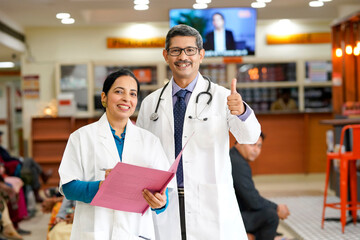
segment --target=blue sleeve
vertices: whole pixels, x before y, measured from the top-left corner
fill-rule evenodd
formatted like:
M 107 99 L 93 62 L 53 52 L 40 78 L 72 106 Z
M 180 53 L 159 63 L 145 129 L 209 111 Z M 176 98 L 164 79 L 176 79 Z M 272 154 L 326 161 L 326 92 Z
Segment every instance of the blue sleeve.
M 89 182 L 77 180 L 74 180 L 68 183 L 67 183 L 62 186 L 63 192 L 65 196 L 68 200 L 72 200 L 81 201 L 86 203 L 90 203 L 96 194 L 99 188 L 99 185 L 100 181 L 97 181 Z
M 164 206 L 161 208 L 155 209 L 151 208 L 152 211 L 155 211 L 156 214 L 159 214 L 165 211 L 168 205 L 169 201 L 168 192 L 168 188 L 166 188 L 166 191 L 165 191 L 167 199 L 166 202 L 165 206 Z
M 252 109 L 244 102 L 243 102 L 245 109 L 244 113 L 240 114 L 242 115 L 237 115 L 240 120 L 242 121 L 246 121 L 248 117 L 249 117 L 252 112 Z

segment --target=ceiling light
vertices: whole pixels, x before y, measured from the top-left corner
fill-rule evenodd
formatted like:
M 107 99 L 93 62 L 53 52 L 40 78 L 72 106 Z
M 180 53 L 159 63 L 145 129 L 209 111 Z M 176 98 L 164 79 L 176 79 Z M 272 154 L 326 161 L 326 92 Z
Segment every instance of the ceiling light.
M 146 4 L 136 4 L 135 6 L 134 4 L 134 9 L 137 10 L 145 10 L 149 9 L 149 6 Z
M 205 9 L 209 6 L 205 3 L 195 3 L 194 5 L 193 3 L 193 8 L 196 9 Z
M 269 3 L 273 0 L 257 0 L 255 1 L 265 3 Z
M 331 2 L 333 0 L 320 0 L 318 1 L 325 2 Z
M 149 0 L 134 0 L 134 4 L 136 5 L 140 5 L 149 4 Z
M 253 2 L 252 4 L 251 2 L 251 7 L 254 8 L 264 8 L 266 5 L 266 3 L 262 2 Z
M 312 7 L 321 7 L 325 4 L 321 1 L 311 1 L 310 3 L 309 1 L 309 6 Z
M 283 24 L 287 24 L 291 23 L 291 20 L 289 19 L 281 19 L 280 18 L 279 23 Z
M 61 23 L 64 24 L 73 24 L 75 21 L 75 19 L 71 18 L 65 18 L 61 20 Z
M 57 13 L 56 16 L 57 20 L 58 19 L 70 18 L 70 14 L 68 13 Z
M 0 68 L 13 68 L 15 65 L 13 62 L 0 62 Z
M 211 3 L 211 0 L 196 0 L 196 3 L 201 4 L 207 4 Z

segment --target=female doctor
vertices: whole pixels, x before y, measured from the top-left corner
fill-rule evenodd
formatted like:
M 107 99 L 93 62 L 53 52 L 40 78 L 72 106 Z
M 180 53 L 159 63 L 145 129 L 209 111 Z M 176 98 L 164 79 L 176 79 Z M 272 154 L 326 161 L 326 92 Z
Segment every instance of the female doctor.
M 129 118 L 135 111 L 139 89 L 139 82 L 131 71 L 122 69 L 109 75 L 105 80 L 101 97 L 102 103 L 106 111 L 98 121 L 81 128 L 70 135 L 59 169 L 60 181 L 60 190 L 68 200 L 77 200 L 71 236 L 72 240 L 84 239 L 89 240 L 95 239 L 104 240 L 111 239 L 122 240 L 155 239 L 151 211 L 147 211 L 144 215 L 137 213 L 125 212 L 89 205 L 108 173 L 120 161 L 130 164 L 164 170 L 168 170 L 168 161 L 159 139 L 149 132 L 133 125 Z M 167 192 L 153 194 L 145 189 L 142 194 L 154 212 L 160 214 L 167 207 Z M 105 173 L 102 169 L 108 169 Z

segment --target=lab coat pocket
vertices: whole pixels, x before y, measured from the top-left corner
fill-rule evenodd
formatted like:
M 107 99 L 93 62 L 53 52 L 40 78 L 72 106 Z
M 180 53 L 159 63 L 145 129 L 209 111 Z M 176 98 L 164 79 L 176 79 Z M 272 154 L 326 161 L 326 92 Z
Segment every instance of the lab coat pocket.
M 104 236 L 106 239 L 107 233 L 103 231 L 98 231 L 96 232 L 82 232 L 81 235 L 81 239 L 92 240 L 97 240 L 104 239 Z
M 200 214 L 208 219 L 220 221 L 218 220 L 222 219 L 230 219 L 228 220 L 234 219 L 238 215 L 239 211 L 234 193 L 233 187 L 228 184 L 200 184 L 199 187 L 200 210 Z
M 199 203 L 200 213 L 201 217 L 203 217 L 209 220 L 219 220 L 219 189 L 218 185 L 214 184 L 200 184 L 199 187 Z
M 213 115 L 215 116 L 210 116 L 206 121 L 194 120 L 195 122 L 192 122 L 194 129 L 195 134 L 194 135 L 194 139 L 195 137 L 197 141 L 193 140 L 192 141 L 197 143 L 201 148 L 213 148 L 213 144 L 217 141 L 219 141 L 220 132 L 224 130 L 224 128 L 220 125 L 227 122 L 219 115 Z

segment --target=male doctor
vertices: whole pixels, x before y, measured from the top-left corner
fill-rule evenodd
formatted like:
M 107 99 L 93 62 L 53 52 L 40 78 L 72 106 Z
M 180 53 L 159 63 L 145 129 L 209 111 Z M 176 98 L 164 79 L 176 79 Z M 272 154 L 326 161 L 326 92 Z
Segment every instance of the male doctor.
M 143 100 L 137 120 L 137 125 L 150 131 L 159 137 L 169 160 L 171 164 L 189 137 L 194 133 L 183 152 L 176 176 L 178 189 L 169 190 L 169 205 L 166 211 L 155 217 L 156 233 L 156 239 L 165 240 L 178 240 L 182 239 L 193 240 L 246 240 L 247 238 L 234 191 L 229 154 L 229 129 L 238 142 L 246 144 L 255 143 L 260 135 L 260 125 L 250 107 L 243 102 L 241 96 L 236 91 L 236 79 L 232 80 L 231 91 L 208 81 L 199 72 L 199 66 L 205 55 L 202 38 L 198 31 L 186 25 L 177 25 L 168 31 L 163 55 L 172 72 L 173 76 L 169 84 L 149 95 Z M 186 113 L 180 114 L 186 107 Z

